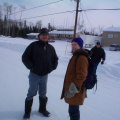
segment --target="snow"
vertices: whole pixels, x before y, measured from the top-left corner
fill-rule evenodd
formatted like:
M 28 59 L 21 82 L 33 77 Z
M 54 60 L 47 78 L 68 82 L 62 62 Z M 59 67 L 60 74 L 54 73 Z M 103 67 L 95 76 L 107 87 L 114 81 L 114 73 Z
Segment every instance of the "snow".
M 50 31 L 49 34 L 60 34 L 64 35 L 62 34 L 69 35 L 67 34 L 72 35 L 74 34 L 74 31 L 68 31 L 56 30 L 52 30 L 54 31 Z M 38 36 L 39 33 L 30 33 L 26 35 L 33 36 Z M 78 34 L 78 31 L 77 32 Z
M 73 35 L 74 34 L 74 30 L 68 31 L 70 30 L 63 30 L 65 31 L 61 30 L 52 30 L 54 31 L 50 31 L 49 34 L 57 34 L 66 35 L 70 34 L 68 35 Z M 76 33 L 80 33 L 81 32 L 77 30 Z
M 73 35 L 74 31 L 60 31 L 55 30 L 48 32 L 51 34 L 66 34 Z
M 24 103 L 29 85 L 28 77 L 29 71 L 23 64 L 21 60 L 21 57 L 25 49 L 33 40 L 29 40 L 20 38 L 12 38 L 8 37 L 0 36 L 0 97 L 0 120 L 22 120 L 24 112 Z M 120 120 L 120 84 L 120 51 L 109 51 L 109 48 L 105 47 L 104 48 L 104 49 L 106 53 L 106 60 L 104 65 L 99 64 L 97 72 L 98 79 L 97 90 L 94 94 L 94 90 L 90 90 L 87 92 L 88 98 L 85 99 L 84 104 L 83 106 L 80 106 L 81 118 L 81 120 Z M 49 74 L 47 94 L 49 100 L 48 101 L 47 108 L 51 113 L 51 117 L 47 118 L 42 115 L 38 113 L 38 109 L 39 105 L 38 95 L 34 97 L 34 100 L 31 115 L 31 120 L 68 120 L 70 119 L 68 113 L 68 104 L 63 101 L 65 100 L 60 100 L 63 84 L 65 74 L 69 60 L 71 57 L 71 44 L 65 41 L 58 41 L 49 44 L 52 44 L 55 48 L 59 58 L 59 64 L 56 70 Z
M 39 33 L 30 33 L 26 35 L 33 36 L 38 36 Z
M 120 27 L 109 27 L 109 28 L 102 30 L 105 32 L 120 32 Z

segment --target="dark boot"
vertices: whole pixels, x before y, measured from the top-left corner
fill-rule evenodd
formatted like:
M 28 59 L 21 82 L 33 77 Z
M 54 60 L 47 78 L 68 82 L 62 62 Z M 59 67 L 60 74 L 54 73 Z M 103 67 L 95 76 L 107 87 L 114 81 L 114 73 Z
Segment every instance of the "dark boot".
M 48 100 L 47 96 L 46 98 L 39 97 L 39 101 L 40 103 L 39 108 L 39 112 L 43 114 L 44 116 L 49 117 L 50 115 L 50 114 L 46 109 L 46 105 Z
M 28 101 L 27 102 L 27 97 L 25 100 L 25 113 L 23 117 L 24 118 L 30 118 L 31 110 L 32 105 L 33 101 L 33 99 Z

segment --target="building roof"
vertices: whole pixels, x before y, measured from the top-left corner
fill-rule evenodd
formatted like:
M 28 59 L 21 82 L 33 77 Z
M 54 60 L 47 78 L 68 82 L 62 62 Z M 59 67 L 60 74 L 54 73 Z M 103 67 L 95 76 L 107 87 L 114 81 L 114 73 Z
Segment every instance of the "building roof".
M 26 35 L 33 36 L 38 36 L 39 33 L 30 33 Z
M 102 31 L 107 32 L 120 32 L 120 27 L 110 27 L 104 30 Z
M 74 31 L 62 31 L 52 30 L 54 31 L 50 31 L 49 34 L 58 34 L 69 35 L 73 35 L 74 33 Z M 36 36 L 40 33 L 30 33 L 26 35 L 32 36 Z M 78 31 L 75 32 L 78 33 Z
M 54 31 L 50 31 L 49 34 L 64 34 L 69 35 L 67 34 L 72 35 L 74 34 L 74 31 L 62 31 L 52 30 Z M 77 31 L 76 33 L 78 33 Z

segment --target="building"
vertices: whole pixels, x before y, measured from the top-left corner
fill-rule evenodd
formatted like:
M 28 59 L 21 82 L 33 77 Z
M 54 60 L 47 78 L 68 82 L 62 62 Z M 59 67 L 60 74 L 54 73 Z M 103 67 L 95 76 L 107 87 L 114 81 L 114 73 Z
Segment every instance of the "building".
M 81 35 L 79 36 L 83 39 L 84 43 L 84 47 L 92 47 L 97 44 L 95 43 L 99 41 L 101 44 L 101 41 L 102 37 L 98 36 L 88 35 Z
M 74 29 L 56 29 L 58 30 L 54 30 L 49 32 L 50 36 L 50 39 L 57 39 L 59 40 L 62 39 L 60 40 L 65 39 L 73 39 L 74 31 Z M 76 37 L 80 37 L 81 32 L 76 31 Z
M 120 27 L 110 27 L 110 28 L 103 30 L 103 32 L 101 44 L 103 46 L 110 46 L 112 44 L 116 44 L 120 45 Z
M 34 39 L 38 40 L 38 34 L 40 33 L 29 33 L 28 35 L 27 33 L 27 38 L 30 39 Z
M 74 29 L 58 29 L 56 30 L 50 31 L 49 33 L 49 37 L 51 40 L 55 40 L 53 39 L 57 40 L 61 40 L 64 39 L 62 40 L 67 39 L 73 39 L 74 31 Z M 30 39 L 37 39 L 38 41 L 38 34 L 40 33 L 29 33 L 28 35 L 27 33 L 27 38 Z M 77 31 L 76 33 L 76 37 L 79 37 L 81 33 Z

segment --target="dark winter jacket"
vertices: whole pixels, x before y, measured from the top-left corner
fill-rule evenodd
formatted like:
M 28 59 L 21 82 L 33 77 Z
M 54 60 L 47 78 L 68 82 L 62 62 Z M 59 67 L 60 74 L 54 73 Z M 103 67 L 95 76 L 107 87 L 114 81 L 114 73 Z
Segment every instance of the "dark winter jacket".
M 102 60 L 101 59 L 105 60 L 105 53 L 103 48 L 102 47 L 98 48 L 96 46 L 91 49 L 91 50 L 93 54 L 92 53 L 91 59 L 92 59 L 94 63 L 98 63 Z
M 58 64 L 58 58 L 55 51 L 54 47 L 51 45 L 40 40 L 35 42 L 34 42 L 29 45 L 26 49 L 22 56 L 22 61 L 27 68 L 31 70 L 30 71 L 37 74 L 41 76 L 45 75 L 56 69 L 56 68 Z
M 64 79 L 64 83 L 62 92 L 61 99 L 64 98 L 66 103 L 68 103 L 72 105 L 82 105 L 84 101 L 86 94 L 86 88 L 84 86 L 84 84 L 83 84 L 86 78 L 88 71 L 88 65 L 89 65 L 87 57 L 89 56 L 89 52 L 85 50 L 81 49 L 77 50 L 76 50 L 73 55 L 72 58 L 71 58 L 67 68 L 66 74 Z M 76 87 L 80 89 L 80 92 L 75 94 L 73 97 L 69 98 L 65 97 L 64 94 L 68 91 L 69 87 L 72 82 L 74 83 Z M 77 60 L 77 64 L 76 61 L 76 59 L 78 55 L 80 55 L 78 59 Z M 75 66 L 75 62 L 76 64 L 76 68 Z

